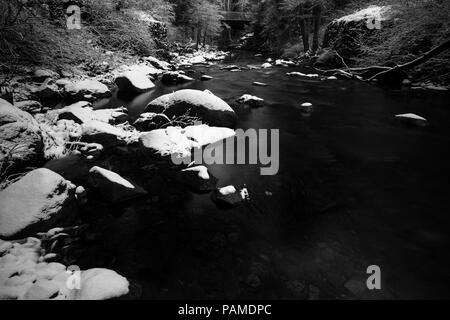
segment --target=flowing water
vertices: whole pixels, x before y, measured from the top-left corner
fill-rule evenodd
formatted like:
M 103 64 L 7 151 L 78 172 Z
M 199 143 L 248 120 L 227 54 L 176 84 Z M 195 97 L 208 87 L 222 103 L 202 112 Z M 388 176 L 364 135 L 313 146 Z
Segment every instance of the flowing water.
M 388 90 L 358 81 L 287 77 L 286 72 L 307 70 L 280 67 L 236 72 L 222 70 L 217 66 L 208 67 L 195 66 L 189 75 L 198 79 L 202 73 L 215 77 L 210 82 L 195 81 L 184 85 L 166 86 L 159 83 L 154 90 L 125 103 L 133 116 L 137 116 L 153 98 L 182 88 L 207 89 L 233 105 L 239 117 L 237 128 L 280 129 L 280 170 L 276 176 L 260 176 L 259 165 L 211 165 L 210 170 L 219 180 L 219 186 L 247 184 L 252 201 L 236 209 L 219 211 L 207 195 L 199 195 L 172 189 L 170 183 L 161 178 L 156 187 L 161 193 L 160 198 L 128 206 L 118 215 L 105 222 L 105 230 L 100 242 L 108 244 L 96 251 L 96 262 L 101 266 L 112 267 L 130 279 L 144 298 L 284 298 L 288 299 L 321 298 L 450 298 L 450 197 L 448 192 L 450 185 L 450 126 L 449 93 L 407 90 Z M 429 120 L 429 126 L 425 128 L 407 127 L 393 120 L 394 114 L 415 112 Z M 366 287 L 366 270 L 369 265 L 378 265 L 381 269 L 382 290 L 370 291 Z M 233 103 L 241 94 L 251 94 L 265 99 L 266 106 L 256 109 L 248 109 Z M 236 56 L 226 63 L 242 65 L 261 64 L 263 60 Z M 298 107 L 304 102 L 311 102 L 315 108 L 310 115 L 304 115 Z M 253 81 L 266 82 L 268 87 L 252 86 Z M 109 106 L 117 105 L 121 102 L 113 99 Z

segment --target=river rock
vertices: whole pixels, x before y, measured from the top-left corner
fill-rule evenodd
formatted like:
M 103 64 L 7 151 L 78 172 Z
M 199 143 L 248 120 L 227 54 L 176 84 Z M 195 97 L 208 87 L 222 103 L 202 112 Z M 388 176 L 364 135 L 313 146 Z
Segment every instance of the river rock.
M 133 123 L 133 125 L 137 130 L 142 131 L 151 131 L 157 129 L 158 129 L 171 122 L 170 121 L 170 120 L 165 114 L 157 113 L 146 112 L 146 113 L 141 114 L 137 120 Z
M 41 83 L 47 80 L 48 78 L 55 79 L 59 78 L 59 74 L 51 70 L 47 69 L 36 69 L 33 74 L 32 77 L 33 80 L 37 82 L 41 82 Z
M 213 79 L 213 77 L 206 75 L 202 75 L 201 78 L 202 81 L 207 81 Z
M 119 92 L 128 95 L 133 95 L 142 93 L 150 90 L 156 86 L 149 80 L 147 76 L 143 73 L 136 71 L 129 71 L 116 78 L 115 82 L 119 88 Z
M 186 162 L 191 156 L 192 149 L 202 147 L 217 142 L 235 135 L 235 131 L 229 128 L 217 127 L 210 127 L 206 125 L 199 125 L 195 126 L 189 126 L 185 128 L 175 127 L 170 127 L 163 129 L 154 130 L 141 135 L 139 141 L 141 151 L 145 154 L 164 158 L 170 156 L 176 159 L 187 159 Z
M 259 86 L 264 86 L 264 87 L 268 85 L 266 83 L 258 82 L 253 82 L 252 85 Z
M 163 83 L 170 84 L 171 84 L 183 83 L 192 81 L 196 80 L 179 72 L 167 72 L 165 73 L 164 73 L 161 80 Z
M 411 113 L 407 113 L 405 114 L 399 114 L 395 116 L 396 119 L 408 125 L 416 126 L 421 127 L 426 127 L 428 124 L 428 120 L 418 115 Z
M 0 162 L 5 162 L 15 166 L 32 164 L 39 161 L 43 153 L 43 142 L 39 127 L 31 115 L 14 106 L 0 98 Z
M 5 237 L 22 236 L 48 230 L 56 225 L 71 223 L 77 212 L 75 194 L 75 186 L 56 173 L 48 169 L 41 168 L 32 171 L 0 192 L 0 236 Z
M 126 144 L 128 135 L 127 132 L 122 129 L 100 121 L 92 120 L 82 124 L 81 128 L 82 132 L 82 141 L 90 143 L 98 143 L 102 145 L 106 148 L 121 145 Z
M 129 282 L 123 277 L 111 270 L 105 269 L 91 269 L 84 271 L 77 271 L 74 275 L 79 274 L 79 290 L 75 289 L 71 290 L 68 286 L 72 272 L 69 272 L 63 264 L 53 262 L 49 263 L 44 260 L 45 250 L 40 240 L 35 238 L 28 238 L 24 241 L 16 242 L 0 241 L 0 264 L 1 268 L 0 277 L 0 300 L 47 300 L 101 300 L 119 298 L 129 293 Z
M 339 68 L 343 66 L 343 64 L 342 60 L 339 56 L 336 51 L 332 50 L 322 50 L 322 51 L 318 56 L 313 66 L 325 68 Z
M 194 166 L 196 167 L 191 167 L 183 170 L 177 173 L 176 178 L 177 181 L 189 187 L 196 192 L 206 192 L 211 191 L 215 189 L 217 185 L 218 179 L 211 174 L 208 169 L 204 166 Z
M 31 100 L 27 100 L 19 102 L 18 102 L 14 104 L 14 106 L 22 110 L 31 114 L 41 113 L 45 111 L 45 110 L 43 106 L 39 101 Z
M 125 179 L 116 173 L 99 167 L 93 167 L 89 172 L 90 177 L 89 178 L 90 184 L 97 189 L 98 189 L 103 198 L 112 203 L 117 203 L 147 195 L 147 192 L 139 186 Z
M 66 179 L 72 181 L 81 179 L 86 178 L 89 172 L 89 168 L 86 159 L 82 156 L 78 154 L 69 154 L 61 158 L 51 160 L 44 165 L 44 167 L 60 175 Z
M 66 95 L 71 99 L 76 100 L 88 100 L 92 101 L 94 99 L 111 97 L 111 93 L 107 86 L 100 82 L 96 80 L 90 79 L 85 80 L 78 81 L 66 85 L 64 90 Z
M 228 208 L 236 207 L 240 205 L 243 201 L 247 199 L 248 195 L 248 192 L 246 188 L 239 190 L 234 186 L 230 185 L 231 186 L 224 187 L 217 189 L 211 194 L 211 198 L 219 207 Z
M 32 93 L 38 97 L 42 101 L 50 100 L 54 100 L 60 98 L 61 98 L 61 94 L 59 90 L 59 88 L 56 84 L 52 79 L 48 79 L 37 88 L 33 90 L 32 89 Z
M 261 68 L 266 69 L 267 68 L 271 68 L 272 66 L 273 65 L 267 62 L 263 64 L 262 63 Z
M 145 112 L 165 113 L 170 118 L 180 116 L 187 114 L 198 117 L 203 121 L 212 126 L 234 127 L 237 117 L 232 108 L 224 101 L 207 90 L 204 91 L 188 89 L 180 90 L 170 94 L 164 95 L 154 100 L 147 105 Z
M 244 95 L 237 99 L 238 103 L 244 104 L 254 108 L 262 107 L 264 103 L 264 99 L 254 96 L 247 94 Z
M 145 58 L 143 58 L 147 61 L 152 64 L 155 68 L 163 70 L 170 70 L 172 69 L 170 64 L 166 62 L 160 60 L 154 57 L 150 56 Z

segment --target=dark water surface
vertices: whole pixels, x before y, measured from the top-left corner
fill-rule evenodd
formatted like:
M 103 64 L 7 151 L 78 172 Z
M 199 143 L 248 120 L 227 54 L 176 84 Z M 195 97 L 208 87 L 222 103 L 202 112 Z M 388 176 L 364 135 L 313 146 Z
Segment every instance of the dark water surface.
M 321 298 L 450 298 L 450 151 L 450 93 L 403 90 L 388 90 L 360 82 L 344 80 L 326 80 L 286 77 L 286 71 L 302 71 L 298 68 L 275 68 L 236 72 L 221 70 L 218 65 L 210 67 L 193 67 L 195 73 L 186 73 L 198 80 L 203 72 L 214 77 L 210 82 L 197 81 L 183 85 L 167 86 L 158 83 L 155 90 L 126 103 L 131 114 L 137 116 L 149 101 L 160 95 L 184 88 L 207 89 L 232 104 L 239 116 L 237 128 L 280 129 L 280 170 L 276 176 L 260 176 L 258 165 L 211 165 L 210 170 L 219 180 L 219 186 L 247 184 L 251 197 L 250 203 L 232 210 L 218 210 L 208 196 L 171 190 L 172 182 L 160 179 L 157 189 L 165 194 L 151 201 L 130 205 L 117 217 L 105 223 L 105 232 L 101 241 L 107 245 L 98 255 L 105 255 L 105 263 L 130 279 L 144 298 L 284 298 L 288 299 Z M 408 112 L 416 113 L 428 119 L 431 126 L 425 128 L 406 127 L 392 120 L 394 115 Z M 369 292 L 365 287 L 368 265 L 380 265 L 382 276 L 382 290 Z M 246 109 L 233 103 L 241 94 L 252 94 L 265 99 L 267 106 L 257 109 Z M 298 108 L 302 102 L 312 102 L 315 111 L 307 118 Z M 243 65 L 263 63 L 255 60 L 236 58 L 228 63 Z M 268 87 L 252 86 L 253 81 L 266 82 Z

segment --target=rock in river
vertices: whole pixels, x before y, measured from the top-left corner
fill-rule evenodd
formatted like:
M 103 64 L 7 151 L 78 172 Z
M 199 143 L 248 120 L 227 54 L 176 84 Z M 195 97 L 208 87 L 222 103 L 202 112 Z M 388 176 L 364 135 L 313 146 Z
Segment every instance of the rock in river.
M 76 215 L 77 211 L 75 193 L 75 186 L 56 173 L 48 169 L 41 168 L 32 171 L 0 192 L 0 237 L 11 237 L 31 235 L 39 232 L 46 231 L 55 226 L 63 225 L 71 222 Z
M 115 82 L 119 88 L 119 92 L 126 95 L 133 95 L 149 91 L 150 90 L 155 87 L 152 81 L 143 73 L 136 71 L 129 71 L 124 73 L 120 76 L 116 78 Z
M 400 114 L 395 116 L 396 119 L 408 125 L 416 126 L 420 127 L 424 127 L 428 125 L 428 123 L 427 119 L 412 113 L 408 113 L 404 114 Z
M 89 100 L 110 97 L 111 93 L 107 86 L 100 82 L 96 80 L 91 79 L 83 80 L 67 84 L 64 89 L 65 93 L 70 99 L 77 100 L 82 100 L 88 98 Z
M 127 180 L 116 173 L 99 167 L 93 167 L 89 173 L 90 175 L 89 180 L 92 186 L 98 189 L 103 198 L 110 202 L 114 203 L 118 203 L 143 196 L 147 194 L 145 190 L 139 186 Z
M 215 189 L 217 185 L 218 179 L 211 174 L 208 169 L 204 166 L 195 166 L 183 170 L 177 173 L 176 178 L 179 182 L 188 186 L 197 192 L 207 192 Z
M 254 96 L 247 94 L 244 95 L 237 99 L 238 103 L 245 104 L 253 108 L 255 108 L 262 107 L 264 103 L 264 99 Z
M 164 95 L 154 100 L 148 104 L 145 110 L 147 112 L 164 113 L 170 118 L 187 114 L 198 117 L 206 123 L 212 126 L 234 127 L 237 119 L 235 112 L 227 103 L 207 90 L 204 91 L 188 89 L 180 90 L 173 93 Z

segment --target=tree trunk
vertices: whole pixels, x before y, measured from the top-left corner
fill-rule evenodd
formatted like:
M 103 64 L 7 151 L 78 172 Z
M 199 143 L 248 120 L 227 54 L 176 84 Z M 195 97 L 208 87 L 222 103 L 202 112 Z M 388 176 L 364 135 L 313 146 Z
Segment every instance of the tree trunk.
M 321 13 L 322 9 L 320 3 L 313 8 L 314 24 L 314 32 L 312 46 L 313 53 L 316 53 L 319 47 L 319 35 L 320 27 Z
M 301 17 L 300 19 L 300 23 L 302 38 L 304 49 L 305 54 L 309 49 L 309 35 L 308 24 L 306 20 L 307 19 L 303 17 L 303 9 L 304 8 L 300 7 L 300 12 L 299 12 Z

